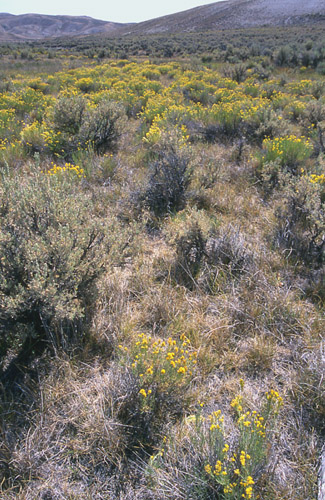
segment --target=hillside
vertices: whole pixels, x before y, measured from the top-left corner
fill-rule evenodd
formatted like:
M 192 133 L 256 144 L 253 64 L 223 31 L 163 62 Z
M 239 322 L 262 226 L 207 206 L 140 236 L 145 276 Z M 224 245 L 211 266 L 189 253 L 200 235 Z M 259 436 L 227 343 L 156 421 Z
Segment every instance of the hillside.
M 266 0 L 227 0 L 206 5 L 171 15 L 166 16 L 144 22 L 133 26 L 131 30 L 124 30 L 125 33 L 134 34 L 146 34 L 168 32 L 179 32 L 200 31 L 220 29 L 245 28 L 263 26 L 282 26 L 300 24 L 306 24 L 318 22 L 325 20 L 325 3 L 321 0 L 276 0 L 272 1 Z
M 108 22 L 91 18 L 86 16 L 57 16 L 34 14 L 14 15 L 6 13 L 0 13 L 0 41 L 38 40 L 40 39 L 64 36 L 76 36 L 93 34 L 102 32 L 109 33 L 113 32 L 117 29 L 121 28 L 122 24 L 116 23 Z
M 325 21 L 325 6 L 323 0 L 275 0 L 271 2 L 267 0 L 228 0 L 210 4 L 143 22 L 123 24 L 104 21 L 85 16 L 55 16 L 35 14 L 14 15 L 0 12 L 0 41 L 40 40 L 44 39 L 71 36 L 79 36 L 104 33 L 117 36 L 132 35 L 144 35 L 162 33 L 200 32 L 210 30 L 248 28 L 266 26 L 310 25 Z

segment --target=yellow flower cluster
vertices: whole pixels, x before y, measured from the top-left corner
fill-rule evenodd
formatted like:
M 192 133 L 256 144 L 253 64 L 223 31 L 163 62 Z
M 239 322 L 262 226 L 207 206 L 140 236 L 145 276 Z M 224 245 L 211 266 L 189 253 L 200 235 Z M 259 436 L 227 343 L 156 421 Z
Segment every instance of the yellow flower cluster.
M 7 148 L 8 142 L 7 138 L 3 139 L 0 139 L 0 151 L 3 150 L 5 150 Z
M 94 80 L 90 77 L 86 77 L 78 80 L 76 83 L 77 88 L 84 92 L 90 91 L 90 90 L 94 88 Z
M 246 453 L 244 452 L 246 451 L 241 451 L 239 459 L 242 466 L 243 467 L 245 467 L 246 463 L 246 461 L 251 459 L 250 455 Z
M 295 99 L 285 106 L 284 111 L 285 115 L 287 115 L 290 119 L 297 120 L 302 114 L 306 108 L 306 103 L 303 102 L 296 99 Z
M 247 473 L 247 463 L 251 458 L 249 454 L 242 450 L 239 456 L 235 453 L 230 456 L 227 455 L 229 451 L 229 446 L 226 443 L 222 451 L 224 459 L 216 461 L 213 467 L 209 462 L 204 466 L 205 473 L 213 479 L 219 484 L 223 485 L 223 490 L 226 495 L 234 493 L 234 492 L 242 496 L 240 497 L 250 499 L 253 495 L 253 486 L 255 483 L 252 476 Z M 239 464 L 239 468 L 233 468 L 238 464 Z
M 72 174 L 79 178 L 83 178 L 87 177 L 84 174 L 84 170 L 77 165 L 73 165 L 70 163 L 65 163 L 63 166 L 57 165 L 52 162 L 51 167 L 46 173 L 51 176 L 55 175 L 59 175 L 67 173 L 68 174 Z
M 166 340 L 159 339 L 155 340 L 143 333 L 138 335 L 138 340 L 135 344 L 134 352 L 135 356 L 133 360 L 132 367 L 142 377 L 156 374 L 163 375 L 176 372 L 178 375 L 193 374 L 193 370 L 197 362 L 197 351 L 189 352 L 189 339 L 183 334 L 178 341 L 170 337 Z
M 309 178 L 309 181 L 313 184 L 325 184 L 325 174 L 315 175 L 317 174 L 311 174 Z
M 306 79 L 295 82 L 290 82 L 285 85 L 285 89 L 289 91 L 292 94 L 298 96 L 304 96 L 310 94 L 310 89 L 312 85 L 312 80 Z
M 266 396 L 267 400 L 272 400 L 276 402 L 281 405 L 283 404 L 283 399 L 279 394 L 278 392 L 273 389 L 266 393 Z
M 212 431 L 216 428 L 219 432 L 222 428 L 222 425 L 224 421 L 224 416 L 222 415 L 220 410 L 218 410 L 212 413 L 213 414 L 208 415 L 207 419 L 209 420 L 211 424 L 210 427 L 210 431 Z
M 303 136 L 298 137 L 294 135 L 289 135 L 291 136 L 277 137 L 273 139 L 266 138 L 263 142 L 263 146 L 265 146 L 268 150 L 272 151 L 276 151 L 280 154 L 283 154 L 285 146 L 289 144 L 304 144 L 307 146 L 311 146 L 311 145 L 310 141 Z
M 227 474 L 227 470 L 225 469 L 223 469 L 223 465 L 221 461 L 219 459 L 215 464 L 214 468 L 212 468 L 210 464 L 208 464 L 205 466 L 205 470 L 209 475 L 212 474 L 216 476 L 220 476 L 221 475 L 226 476 Z
M 139 377 L 141 386 L 140 393 L 145 400 L 153 391 L 153 387 L 157 390 L 163 391 L 174 390 L 178 387 L 182 387 L 190 382 L 197 364 L 197 352 L 191 349 L 189 339 L 183 334 L 176 340 L 170 337 L 166 340 L 160 339 L 155 339 L 143 333 L 138 335 L 138 339 L 132 347 L 128 349 L 120 344 L 119 348 L 125 359 L 126 363 L 130 365 L 135 375 Z
M 249 411 L 243 412 L 242 400 L 242 396 L 240 395 L 233 399 L 231 403 L 231 407 L 235 409 L 238 416 L 237 422 L 240 428 L 251 433 L 252 435 L 256 433 L 259 437 L 264 438 L 266 437 L 266 429 L 265 418 L 260 414 L 256 411 Z
M 281 166 L 294 166 L 298 163 L 310 157 L 313 151 L 313 147 L 309 139 L 304 136 L 300 136 L 290 135 L 291 136 L 277 137 L 272 139 L 268 138 L 264 139 L 263 144 L 264 155 L 261 158 L 262 163 L 273 161 L 279 159 Z
M 273 389 L 266 393 L 267 406 L 266 409 L 267 414 L 270 414 L 271 412 L 276 415 L 279 411 L 279 410 L 283 405 L 283 399 L 279 394 L 278 392 Z
M 146 398 L 151 395 L 152 391 L 152 390 L 149 389 L 147 392 L 142 388 L 139 392 L 139 394 L 140 394 L 145 398 Z
M 15 120 L 15 110 L 11 108 L 7 108 L 9 109 L 0 109 L 0 129 L 4 128 L 5 127 L 9 127 Z

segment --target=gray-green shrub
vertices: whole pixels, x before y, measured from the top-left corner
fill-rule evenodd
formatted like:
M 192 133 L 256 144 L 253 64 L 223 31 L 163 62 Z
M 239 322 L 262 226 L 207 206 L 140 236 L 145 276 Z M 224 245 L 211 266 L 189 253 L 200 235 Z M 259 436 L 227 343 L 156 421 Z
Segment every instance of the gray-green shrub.
M 67 347 L 71 341 L 79 340 L 83 333 L 83 326 L 88 305 L 93 302 L 95 290 L 95 281 L 104 269 L 110 248 L 108 227 L 111 221 L 104 222 L 96 216 L 91 196 L 84 193 L 74 185 L 57 175 L 50 176 L 40 172 L 33 172 L 28 175 L 3 176 L 0 191 L 0 351 L 4 363 L 9 350 L 24 357 L 32 347 L 40 342 L 55 347 L 60 346 Z
M 74 135 L 78 133 L 82 122 L 85 111 L 86 105 L 85 99 L 81 96 L 76 96 L 72 97 L 62 97 L 57 100 L 54 107 L 53 114 L 53 122 L 54 130 L 65 133 L 69 135 Z
M 149 178 L 147 186 L 143 196 L 146 206 L 157 215 L 162 215 L 166 213 L 179 210 L 183 208 L 185 204 L 186 191 L 189 185 L 191 176 L 190 169 L 190 154 L 189 149 L 181 138 L 176 135 L 174 138 L 170 133 L 162 137 L 161 141 L 154 152 L 154 158 L 149 167 Z
M 278 241 L 305 262 L 320 266 L 324 263 L 325 257 L 325 209 L 324 184 L 320 182 L 315 182 L 311 176 L 304 176 L 298 179 L 292 177 L 283 190 L 281 203 L 277 210 L 278 224 Z

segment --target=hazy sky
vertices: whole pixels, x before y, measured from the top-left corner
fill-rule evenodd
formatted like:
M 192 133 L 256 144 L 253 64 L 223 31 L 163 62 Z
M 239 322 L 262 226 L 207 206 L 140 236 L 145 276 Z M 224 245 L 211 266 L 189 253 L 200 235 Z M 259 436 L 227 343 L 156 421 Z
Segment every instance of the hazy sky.
M 165 0 L 161 1 L 153 0 L 56 0 L 49 1 L 31 0 L 0 0 L 0 12 L 7 12 L 13 14 L 35 13 L 57 15 L 86 15 L 91 17 L 108 21 L 119 22 L 138 22 L 169 14 L 214 2 L 207 0 Z

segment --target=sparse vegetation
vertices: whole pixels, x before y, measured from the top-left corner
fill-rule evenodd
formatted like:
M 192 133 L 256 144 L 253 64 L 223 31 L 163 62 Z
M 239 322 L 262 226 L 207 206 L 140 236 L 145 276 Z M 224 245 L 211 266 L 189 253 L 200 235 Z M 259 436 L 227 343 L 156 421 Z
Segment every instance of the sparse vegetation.
M 92 37 L 1 46 L 0 123 L 0 493 L 2 500 L 211 500 L 316 500 L 317 474 L 324 435 L 325 159 L 323 26 L 267 28 L 237 32 L 230 45 L 229 32 L 109 39 Z

